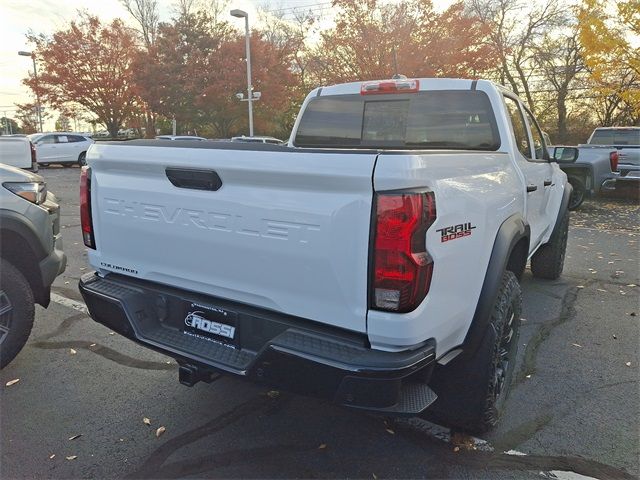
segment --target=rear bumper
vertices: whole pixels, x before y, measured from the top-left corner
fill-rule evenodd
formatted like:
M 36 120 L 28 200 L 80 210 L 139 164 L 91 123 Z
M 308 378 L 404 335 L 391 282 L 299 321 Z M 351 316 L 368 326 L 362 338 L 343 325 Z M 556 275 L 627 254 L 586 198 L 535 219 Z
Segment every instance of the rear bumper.
M 640 169 L 629 167 L 625 168 L 624 164 L 619 166 L 620 171 L 611 173 L 602 183 L 602 191 L 610 191 L 623 186 L 626 187 L 640 187 Z
M 180 365 L 180 381 L 188 385 L 210 378 L 212 372 L 229 373 L 261 383 L 306 395 L 325 398 L 341 405 L 394 414 L 417 414 L 437 399 L 427 385 L 435 360 L 435 341 L 428 341 L 418 349 L 402 352 L 383 352 L 368 348 L 366 336 L 286 315 L 114 274 L 102 278 L 91 272 L 80 279 L 79 287 L 93 319 L 130 339 L 175 358 Z M 184 334 L 185 306 L 195 303 L 237 313 L 236 321 L 237 343 L 233 346 L 220 341 Z

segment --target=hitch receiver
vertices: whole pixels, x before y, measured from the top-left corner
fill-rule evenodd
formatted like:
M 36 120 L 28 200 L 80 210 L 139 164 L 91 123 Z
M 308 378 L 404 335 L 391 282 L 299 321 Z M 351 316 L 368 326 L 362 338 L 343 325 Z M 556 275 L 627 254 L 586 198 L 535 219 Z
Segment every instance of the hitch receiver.
M 183 365 L 179 367 L 179 382 L 185 386 L 192 387 L 202 379 L 201 375 L 197 367 L 190 365 Z

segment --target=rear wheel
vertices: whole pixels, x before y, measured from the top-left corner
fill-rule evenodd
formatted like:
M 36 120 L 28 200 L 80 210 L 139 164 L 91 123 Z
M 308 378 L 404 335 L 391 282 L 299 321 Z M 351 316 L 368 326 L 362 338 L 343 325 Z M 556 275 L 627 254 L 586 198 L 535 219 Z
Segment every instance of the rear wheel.
M 536 252 L 531 259 L 531 270 L 534 277 L 553 280 L 557 279 L 562 274 L 567 243 L 569 222 L 569 211 L 565 210 L 562 215 L 558 220 L 560 223 L 557 229 L 546 244 L 541 246 Z
M 574 210 L 578 208 L 583 202 L 585 198 L 586 194 L 586 187 L 584 182 L 581 178 L 573 176 L 569 176 L 568 181 L 572 186 L 573 188 L 571 196 L 569 200 L 569 210 Z
M 79 155 L 78 160 L 78 164 L 79 166 L 83 166 L 86 165 L 86 152 L 83 152 Z
M 485 432 L 497 424 L 507 398 L 517 353 L 519 329 L 522 307 L 522 299 L 520 286 L 513 272 L 505 271 L 498 294 L 491 313 L 490 321 L 480 346 L 472 355 L 461 354 L 446 365 L 437 366 L 429 385 L 439 397 L 434 404 L 422 414 L 428 419 L 473 433 Z
M 15 358 L 27 341 L 33 325 L 35 310 L 33 294 L 29 284 L 21 272 L 8 261 L 1 259 L 0 264 L 0 369 L 4 367 Z

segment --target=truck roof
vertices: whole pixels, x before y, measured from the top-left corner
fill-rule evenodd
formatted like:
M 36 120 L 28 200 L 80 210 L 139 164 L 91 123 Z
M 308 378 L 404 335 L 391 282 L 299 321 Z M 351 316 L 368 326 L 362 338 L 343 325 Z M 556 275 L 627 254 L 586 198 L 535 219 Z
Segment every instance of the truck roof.
M 407 81 L 417 80 L 419 84 L 418 91 L 441 90 L 467 90 L 472 89 L 481 82 L 486 85 L 490 85 L 496 88 L 508 90 L 488 80 L 461 79 L 441 78 L 408 78 Z M 364 83 L 370 83 L 396 81 L 400 81 L 405 79 L 382 79 L 378 80 L 351 82 L 320 87 L 316 92 L 316 96 L 336 95 L 359 94 Z
M 598 127 L 594 130 L 640 130 L 640 127 L 636 126 L 611 126 L 607 127 Z

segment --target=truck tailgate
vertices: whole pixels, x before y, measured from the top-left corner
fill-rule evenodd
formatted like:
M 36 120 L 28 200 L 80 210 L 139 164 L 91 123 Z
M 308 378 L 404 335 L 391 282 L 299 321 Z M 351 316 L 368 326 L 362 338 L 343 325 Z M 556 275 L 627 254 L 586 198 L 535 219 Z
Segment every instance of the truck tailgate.
M 197 148 L 171 148 L 103 144 L 92 146 L 87 159 L 92 171 L 92 214 L 97 249 L 88 251 L 91 265 L 101 272 L 110 271 L 265 308 L 361 332 L 366 332 L 368 252 L 372 195 L 372 176 L 376 155 L 371 153 L 308 153 L 292 150 L 271 151 Z M 179 175 L 193 174 L 196 179 L 217 174 L 222 184 L 218 190 L 204 190 L 171 184 L 166 169 Z

